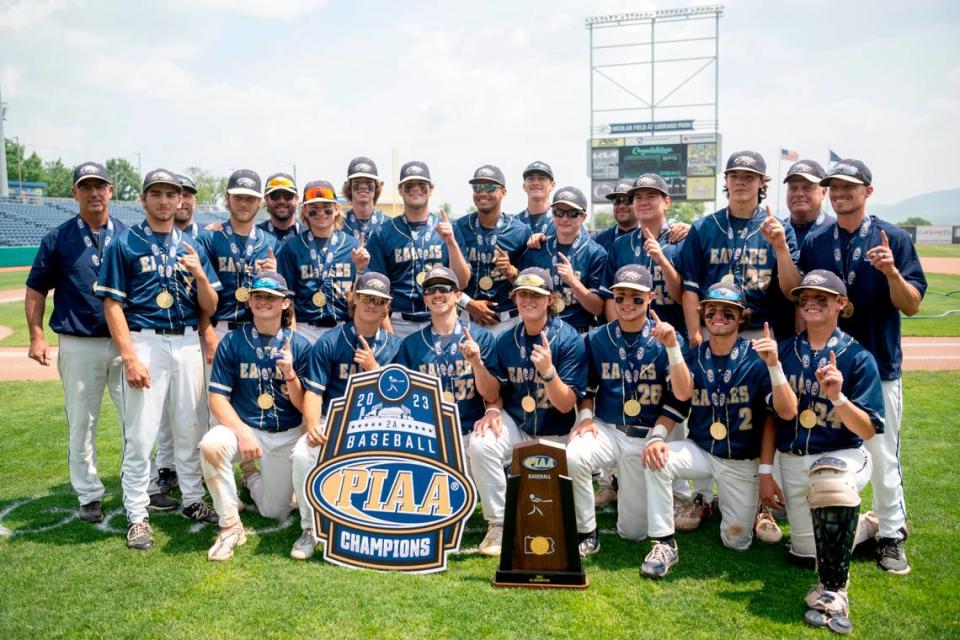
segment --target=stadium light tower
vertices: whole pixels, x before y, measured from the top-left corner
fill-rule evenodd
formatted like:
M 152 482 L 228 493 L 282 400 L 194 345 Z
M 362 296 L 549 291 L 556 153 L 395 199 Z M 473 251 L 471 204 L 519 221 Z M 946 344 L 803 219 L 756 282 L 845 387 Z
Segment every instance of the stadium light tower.
M 8 176 L 7 171 L 5 145 L 4 123 L 6 112 L 6 106 L 2 99 L 2 90 L 0 90 L 0 139 L 3 143 L 3 153 L 0 153 L 0 198 L 9 198 L 9 193 Z

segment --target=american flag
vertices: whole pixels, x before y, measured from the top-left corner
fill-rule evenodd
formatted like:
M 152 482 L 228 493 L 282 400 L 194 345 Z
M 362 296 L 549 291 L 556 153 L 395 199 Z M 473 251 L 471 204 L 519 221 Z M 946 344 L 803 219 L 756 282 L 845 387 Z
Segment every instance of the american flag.
M 799 160 L 799 155 L 797 151 L 783 148 L 781 148 L 781 160 L 791 161 L 795 161 Z

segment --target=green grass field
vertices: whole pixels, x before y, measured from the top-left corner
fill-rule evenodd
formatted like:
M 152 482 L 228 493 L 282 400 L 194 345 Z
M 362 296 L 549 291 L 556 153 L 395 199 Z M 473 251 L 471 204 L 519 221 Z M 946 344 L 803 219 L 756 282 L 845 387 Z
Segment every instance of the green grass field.
M 693 533 L 680 535 L 681 562 L 661 583 L 640 579 L 638 566 L 648 547 L 603 534 L 601 553 L 585 563 L 591 586 L 582 592 L 494 589 L 489 583 L 498 562 L 469 552 L 452 557 L 445 574 L 414 576 L 353 571 L 314 561 L 299 564 L 286 556 L 299 531 L 296 521 L 275 531 L 276 524 L 248 512 L 242 516 L 248 528 L 261 529 L 228 563 L 210 564 L 204 554 L 216 535 L 209 526 L 193 533 L 189 522 L 177 515 L 154 515 L 157 548 L 143 554 L 125 549 L 118 475 L 120 441 L 114 408 L 108 405 L 99 438 L 100 467 L 109 491 L 104 507 L 113 515 L 101 530 L 72 518 L 76 505 L 66 475 L 66 429 L 58 383 L 0 383 L 0 403 L 11 409 L 0 414 L 0 525 L 8 529 L 0 541 L 0 563 L 6 575 L 0 597 L 1 638 L 277 638 L 281 637 L 394 638 L 828 638 L 830 632 L 804 627 L 802 598 L 815 579 L 813 572 L 787 564 L 784 547 L 758 544 L 743 554 L 724 549 L 714 519 Z M 912 534 L 907 548 L 913 571 L 908 577 L 881 573 L 868 553 L 858 552 L 852 566 L 854 638 L 954 638 L 960 636 L 960 507 L 953 494 L 960 481 L 960 378 L 952 373 L 908 373 L 905 385 L 904 471 Z M 475 514 L 462 546 L 474 549 L 482 536 L 482 520 Z M 613 529 L 615 515 L 603 512 L 600 527 Z
M 937 316 L 949 310 L 960 310 L 960 276 L 940 274 L 926 274 L 928 286 L 920 311 L 916 316 L 909 318 L 903 315 L 902 330 L 902 336 L 960 336 L 960 312 L 940 317 L 920 317 L 924 316 Z M 951 292 L 957 292 L 952 295 L 945 295 Z
M 13 289 L 25 287 L 25 282 L 29 271 L 23 270 L 21 271 L 8 271 L 0 272 L 0 291 L 8 289 Z
M 922 257 L 951 257 L 960 258 L 960 244 L 940 245 L 933 245 L 917 244 L 916 247 L 918 254 Z

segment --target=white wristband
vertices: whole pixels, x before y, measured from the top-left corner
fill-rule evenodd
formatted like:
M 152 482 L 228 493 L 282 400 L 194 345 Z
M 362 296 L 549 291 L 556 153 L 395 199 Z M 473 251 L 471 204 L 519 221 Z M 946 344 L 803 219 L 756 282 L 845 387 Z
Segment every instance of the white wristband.
M 831 401 L 834 408 L 840 407 L 848 402 L 848 398 L 841 392 L 836 400 Z
M 657 437 L 661 438 L 665 440 L 669 434 L 669 430 L 665 425 L 661 424 L 657 424 L 653 429 L 651 433 L 651 437 Z
M 679 345 L 675 345 L 671 347 L 667 347 L 666 351 L 667 351 L 669 365 L 672 366 L 677 365 L 684 362 L 683 354 Z
M 771 379 L 772 386 L 779 386 L 787 383 L 787 379 L 783 371 L 781 363 L 778 362 L 777 365 L 768 367 L 769 374 Z
M 773 475 L 773 464 L 760 464 L 758 468 L 758 475 Z
M 499 415 L 502 413 L 501 409 L 496 407 L 487 407 L 485 410 L 485 414 L 487 413 L 494 412 Z
M 577 424 L 581 423 L 583 420 L 590 419 L 594 419 L 594 414 L 592 410 L 588 408 L 584 408 L 579 411 L 577 418 Z
M 466 309 L 468 304 L 474 300 L 465 292 L 461 292 L 461 296 L 457 302 L 457 306 L 462 309 Z

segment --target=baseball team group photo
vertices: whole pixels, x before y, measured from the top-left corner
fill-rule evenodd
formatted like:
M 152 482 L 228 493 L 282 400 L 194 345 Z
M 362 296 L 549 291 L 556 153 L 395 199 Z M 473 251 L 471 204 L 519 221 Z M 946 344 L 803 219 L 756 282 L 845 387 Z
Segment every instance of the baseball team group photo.
M 73 114 L 49 110 L 63 95 L 41 100 L 47 63 L 14 54 L 0 72 L 0 361 L 0 561 L 6 566 L 0 620 L 4 637 L 295 637 L 333 633 L 343 637 L 955 637 L 960 631 L 957 475 L 960 418 L 960 199 L 954 161 L 907 159 L 960 141 L 939 124 L 960 86 L 935 45 L 960 15 L 940 2 L 903 23 L 903 10 L 880 3 L 865 20 L 913 55 L 928 80 L 947 78 L 901 149 L 878 141 L 876 132 L 916 106 L 859 94 L 876 67 L 820 54 L 776 80 L 772 68 L 794 58 L 791 47 L 758 37 L 770 59 L 745 46 L 755 24 L 799 34 L 833 18 L 804 15 L 795 26 L 787 6 L 757 18 L 758 4 L 626 7 L 622 2 L 520 7 L 466 30 L 456 6 L 389 25 L 399 6 L 376 18 L 337 2 L 234 7 L 233 37 L 250 30 L 286 45 L 241 52 L 218 26 L 203 43 L 185 44 L 197 27 L 131 45 L 148 60 L 122 68 L 78 35 L 92 28 L 79 3 L 14 3 L 0 10 L 0 31 L 15 45 L 34 34 L 61 55 L 85 51 L 92 61 L 72 90 L 91 99 Z M 346 57 L 327 79 L 275 63 L 338 65 L 333 48 L 306 35 L 328 21 L 345 25 L 332 39 L 348 47 L 361 17 L 383 31 L 369 50 L 397 55 L 397 78 L 373 80 L 371 63 Z M 207 67 L 228 50 L 262 74 L 206 83 Z M 102 35 L 145 10 L 110 4 Z M 110 67 L 134 75 L 96 91 L 86 82 Z M 105 97 L 133 110 L 108 129 Z M 831 51 L 843 26 L 832 23 L 817 41 Z M 510 56 L 541 61 L 515 75 Z M 534 55 L 533 34 L 559 39 Z M 907 86 L 920 81 L 895 65 L 889 70 Z M 544 73 L 582 71 L 557 85 Z M 559 54 L 561 40 L 576 40 L 577 54 Z M 505 48 L 486 61 L 482 52 L 496 42 Z M 863 40 L 882 59 L 886 47 Z

